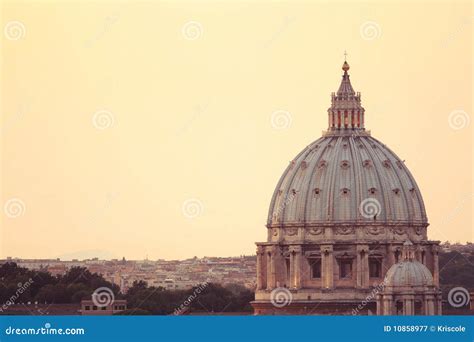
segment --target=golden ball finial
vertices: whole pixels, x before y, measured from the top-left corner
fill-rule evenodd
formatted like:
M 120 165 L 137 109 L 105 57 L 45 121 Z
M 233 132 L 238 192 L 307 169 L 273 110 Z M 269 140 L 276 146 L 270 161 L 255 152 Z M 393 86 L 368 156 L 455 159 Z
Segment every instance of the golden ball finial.
M 348 63 L 346 62 L 348 61 L 344 61 L 344 63 L 342 67 L 342 71 L 343 69 L 346 73 L 350 68 L 350 67 Z

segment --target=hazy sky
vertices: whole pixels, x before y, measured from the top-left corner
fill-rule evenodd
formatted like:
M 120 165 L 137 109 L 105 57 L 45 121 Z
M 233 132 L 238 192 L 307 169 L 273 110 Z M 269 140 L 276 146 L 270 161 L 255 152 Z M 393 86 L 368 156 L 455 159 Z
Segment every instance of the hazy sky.
M 130 258 L 176 258 L 254 254 L 254 242 L 266 240 L 266 218 L 271 195 L 287 163 L 326 129 L 330 94 L 339 87 L 344 50 L 348 51 L 352 85 L 362 93 L 367 128 L 407 163 L 422 192 L 430 224 L 428 232 L 430 239 L 473 242 L 473 189 L 472 54 L 474 19 L 471 2 L 452 1 L 425 3 L 415 1 L 366 3 L 241 1 L 205 2 L 156 1 L 134 2 L 90 1 L 86 2 L 2 1 L 1 10 L 1 203 L 1 230 L 0 257 L 12 256 L 36 258 L 94 254 Z

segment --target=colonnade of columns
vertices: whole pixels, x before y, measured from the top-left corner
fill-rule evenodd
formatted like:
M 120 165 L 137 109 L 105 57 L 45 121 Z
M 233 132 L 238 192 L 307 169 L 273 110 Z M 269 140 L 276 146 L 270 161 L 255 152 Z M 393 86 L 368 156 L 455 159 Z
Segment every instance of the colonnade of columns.
M 303 272 L 303 269 L 307 270 L 309 265 L 303 254 L 303 248 L 299 245 L 292 245 L 288 247 L 289 269 L 286 276 L 286 262 L 281 250 L 277 245 L 269 245 L 265 246 L 259 245 L 257 249 L 257 290 L 271 290 L 284 284 L 293 289 L 302 289 L 304 279 L 311 277 L 309 272 Z M 332 244 L 320 245 L 321 271 L 321 288 L 330 289 L 334 288 L 335 276 L 335 267 L 336 261 Z M 356 263 L 354 266 L 356 273 L 356 287 L 361 288 L 367 288 L 370 286 L 369 277 L 369 250 L 368 245 L 358 245 L 357 250 Z
M 377 297 L 377 315 L 413 315 L 417 314 L 426 315 L 439 315 L 441 312 L 440 304 L 442 300 L 433 294 L 423 294 L 417 296 L 413 294 L 379 294 Z M 416 303 L 419 302 L 421 306 L 420 311 L 416 313 Z

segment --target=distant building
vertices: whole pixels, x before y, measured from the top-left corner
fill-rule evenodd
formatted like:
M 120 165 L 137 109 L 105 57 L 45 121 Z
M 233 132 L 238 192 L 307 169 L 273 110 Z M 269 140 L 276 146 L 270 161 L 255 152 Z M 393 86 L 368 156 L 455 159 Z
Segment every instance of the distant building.
M 110 304 L 103 306 L 98 306 L 91 300 L 81 300 L 81 307 L 80 311 L 81 315 L 112 315 L 119 312 L 123 311 L 127 309 L 127 300 L 113 300 Z

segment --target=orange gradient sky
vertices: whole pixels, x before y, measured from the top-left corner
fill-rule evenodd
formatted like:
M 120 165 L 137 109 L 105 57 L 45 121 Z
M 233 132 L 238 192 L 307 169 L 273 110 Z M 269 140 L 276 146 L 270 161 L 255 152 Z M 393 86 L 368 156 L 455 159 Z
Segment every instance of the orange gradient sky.
M 420 2 L 416 1 L 338 2 L 306 1 L 188 1 L 113 2 L 109 1 L 3 1 L 1 5 L 1 205 L 0 257 L 13 256 L 29 258 L 88 256 L 165 259 L 199 256 L 225 256 L 255 253 L 254 241 L 265 241 L 267 210 L 275 185 L 290 160 L 326 129 L 330 94 L 340 83 L 343 52 L 347 49 L 352 85 L 361 92 L 366 114 L 366 127 L 400 157 L 411 170 L 423 194 L 430 225 L 427 232 L 432 240 L 473 241 L 473 191 L 472 54 L 474 19 L 471 1 Z M 276 111 L 289 119 L 282 128 L 270 120 Z

